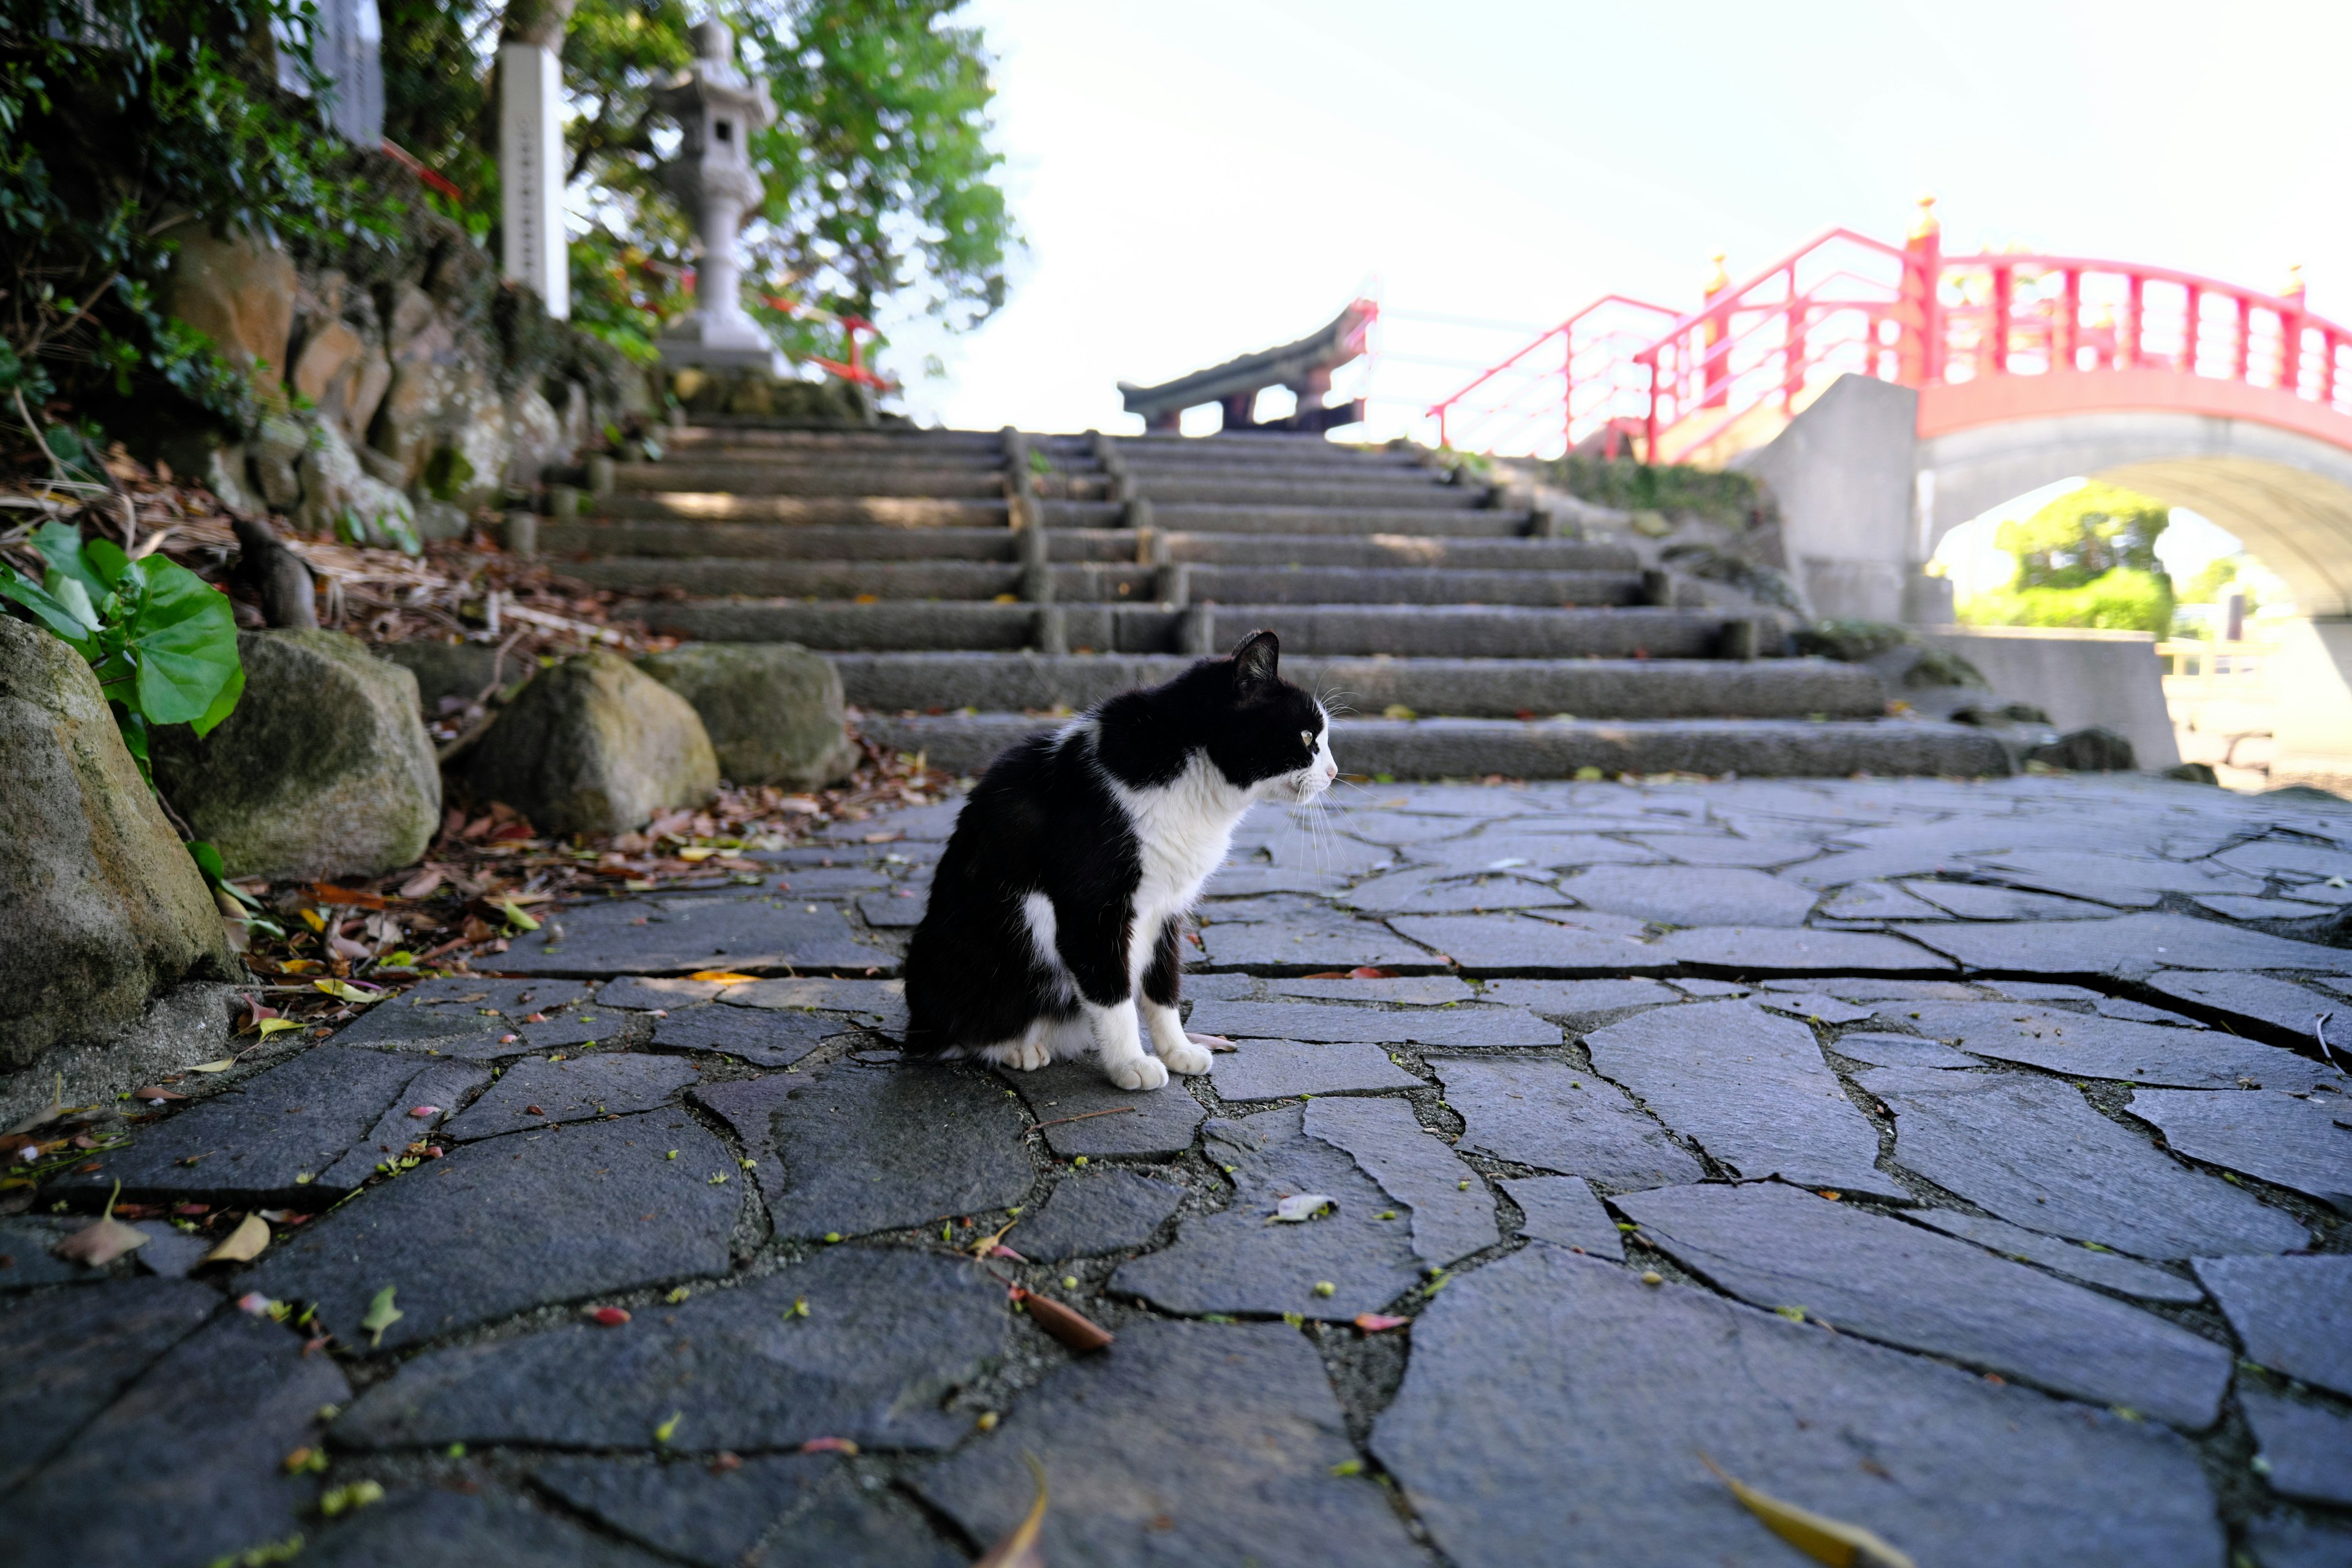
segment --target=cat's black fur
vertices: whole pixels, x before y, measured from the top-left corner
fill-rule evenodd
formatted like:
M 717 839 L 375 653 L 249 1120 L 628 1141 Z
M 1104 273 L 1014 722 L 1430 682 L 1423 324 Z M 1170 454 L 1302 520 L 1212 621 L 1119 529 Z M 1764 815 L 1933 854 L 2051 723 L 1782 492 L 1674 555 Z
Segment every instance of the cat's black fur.
M 1244 640 L 1228 658 L 1202 660 L 1161 687 L 1128 691 L 1099 704 L 1073 725 L 1013 745 L 992 764 L 966 801 L 934 878 L 925 915 L 913 937 L 905 965 L 908 1052 L 927 1056 L 974 1050 L 1020 1036 L 1034 1019 L 1074 1017 L 1078 999 L 1038 958 L 1023 909 L 1028 894 L 1045 892 L 1055 910 L 1057 952 L 1085 1000 L 1108 1007 L 1130 998 L 1129 928 L 1142 868 L 1142 851 L 1129 813 L 1105 782 L 1105 773 L 1136 792 L 1168 786 L 1182 776 L 1194 752 L 1203 752 L 1226 782 L 1244 787 L 1297 772 L 1314 759 L 1301 733 L 1322 734 L 1326 717 L 1313 696 L 1280 678 L 1276 636 L 1261 631 Z M 1155 948 L 1141 986 L 1151 1001 L 1172 1006 L 1178 998 L 1181 921 L 1171 917 L 1148 937 Z

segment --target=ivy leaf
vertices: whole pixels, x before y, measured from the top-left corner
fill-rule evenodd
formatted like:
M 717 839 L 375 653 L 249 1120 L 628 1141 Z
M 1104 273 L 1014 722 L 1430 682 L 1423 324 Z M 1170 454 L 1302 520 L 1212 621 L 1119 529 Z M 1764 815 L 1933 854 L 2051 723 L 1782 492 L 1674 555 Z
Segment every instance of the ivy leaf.
M 370 1333 L 372 1346 L 380 1347 L 383 1332 L 406 1315 L 394 1304 L 395 1287 L 388 1285 L 374 1295 L 360 1326 Z
M 94 612 L 87 616 L 0 563 L 0 595 L 24 606 L 41 626 L 76 649 L 87 659 L 92 657 L 96 625 Z
M 137 705 L 152 723 L 178 723 L 209 717 L 214 724 L 227 715 L 213 713 L 223 691 L 241 671 L 232 603 L 194 574 L 160 556 L 151 554 L 134 566 L 145 590 L 126 628 L 137 659 Z

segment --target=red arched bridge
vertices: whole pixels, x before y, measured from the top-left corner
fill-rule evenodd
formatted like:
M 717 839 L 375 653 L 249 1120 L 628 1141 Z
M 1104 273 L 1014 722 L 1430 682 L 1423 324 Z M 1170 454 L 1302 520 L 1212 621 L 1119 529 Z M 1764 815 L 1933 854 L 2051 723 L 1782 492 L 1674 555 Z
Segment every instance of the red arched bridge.
M 1699 308 L 1686 312 L 1615 294 L 1593 302 L 1429 409 L 1443 443 L 1467 449 L 1548 457 L 1574 449 L 1771 471 L 1768 445 L 1844 376 L 1907 388 L 1913 403 L 1902 500 L 1870 541 L 1853 538 L 1852 519 L 1814 540 L 1832 558 L 1916 570 L 1948 529 L 2014 495 L 2078 473 L 2105 478 L 2211 516 L 2288 581 L 2307 616 L 2352 616 L 2352 331 L 2307 310 L 2298 284 L 2274 295 L 2168 268 L 2064 255 L 2017 252 L 1947 256 L 1926 202 L 1905 245 L 1834 228 L 1740 283 L 1717 273 Z

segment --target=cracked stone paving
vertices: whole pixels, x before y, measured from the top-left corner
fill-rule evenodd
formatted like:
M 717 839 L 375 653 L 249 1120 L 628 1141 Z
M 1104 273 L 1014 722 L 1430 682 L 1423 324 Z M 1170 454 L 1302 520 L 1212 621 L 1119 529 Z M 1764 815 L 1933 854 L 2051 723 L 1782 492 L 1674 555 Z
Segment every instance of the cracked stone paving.
M 1918 1563 L 2307 1568 L 2352 1555 L 2352 805 L 2087 774 L 2064 778 L 1369 786 L 1304 818 L 1261 807 L 1201 907 L 1186 986 L 1192 1027 L 1234 1040 L 1209 1075 L 1133 1095 L 1076 1062 L 1026 1075 L 900 1062 L 897 966 L 954 803 L 768 857 L 772 884 L 569 907 L 478 974 L 446 974 L 375 1005 L 331 1039 L 256 1046 L 229 1071 L 175 1079 L 184 1101 L 95 1108 L 81 1158 L 14 1184 L 0 1226 L 0 1568 L 236 1563 L 950 1564 L 972 1561 L 1023 1518 L 1043 1470 L 1051 1564 L 1792 1564 L 1808 1561 L 1720 1479 L 1874 1533 Z M 141 1244 L 96 1267 L 58 1251 L 111 1202 Z M 1116 1336 L 1084 1353 L 1047 1331 L 1055 1302 Z M 208 1255 L 249 1215 L 268 1245 Z

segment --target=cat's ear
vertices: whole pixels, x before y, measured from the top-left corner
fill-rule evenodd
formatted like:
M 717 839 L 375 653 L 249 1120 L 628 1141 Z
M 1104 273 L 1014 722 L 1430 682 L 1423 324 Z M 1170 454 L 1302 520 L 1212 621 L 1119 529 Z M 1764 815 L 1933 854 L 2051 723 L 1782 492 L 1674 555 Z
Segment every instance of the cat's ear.
M 1275 633 L 1262 630 L 1250 635 L 1236 647 L 1232 656 L 1236 686 L 1244 690 L 1271 684 L 1278 679 L 1279 642 Z

